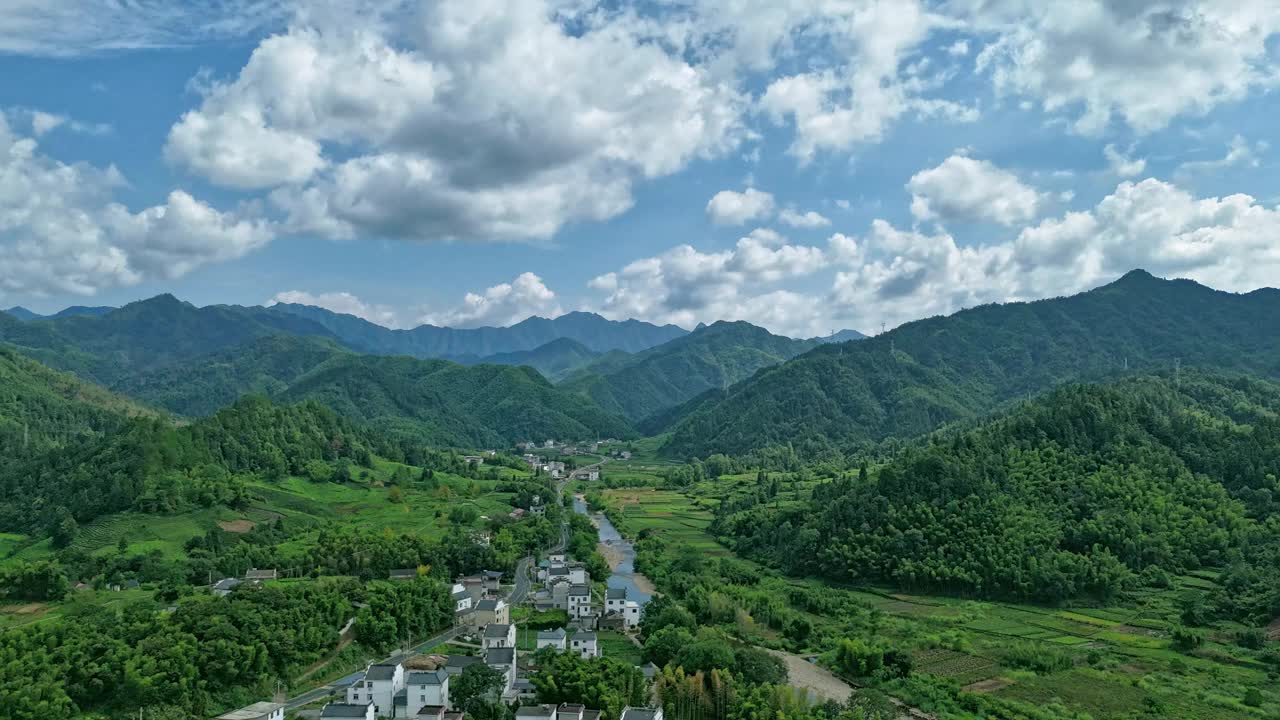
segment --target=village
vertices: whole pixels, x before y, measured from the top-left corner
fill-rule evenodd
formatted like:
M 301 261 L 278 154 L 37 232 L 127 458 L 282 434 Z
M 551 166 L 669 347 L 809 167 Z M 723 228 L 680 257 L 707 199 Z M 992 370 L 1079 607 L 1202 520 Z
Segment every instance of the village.
M 456 578 L 450 590 L 455 613 L 454 627 L 431 642 L 383 661 L 370 663 L 361 671 L 288 701 L 260 702 L 217 716 L 214 720 L 283 720 L 287 717 L 330 719 L 431 718 L 438 720 L 463 720 L 467 716 L 450 698 L 450 685 L 472 666 L 484 666 L 502 679 L 489 699 L 515 707 L 516 720 L 598 720 L 602 709 L 573 704 L 539 704 L 533 680 L 546 653 L 567 653 L 586 660 L 604 656 L 598 632 L 607 632 L 636 644 L 644 606 L 627 588 L 603 586 L 602 592 L 593 591 L 593 580 L 583 563 L 570 557 L 563 549 L 563 541 L 534 564 L 531 557 L 521 562 L 508 585 L 505 572 L 489 571 Z M 599 481 L 599 463 L 582 468 L 566 468 L 566 464 L 527 451 L 524 457 L 531 471 L 558 480 L 557 491 L 570 479 Z M 243 578 L 225 578 L 209 587 L 219 597 L 277 579 L 277 570 L 251 568 Z M 532 628 L 513 622 L 513 606 L 538 614 L 558 611 L 566 620 L 561 626 Z M 519 449 L 551 451 L 564 455 L 599 453 L 599 443 L 561 446 L 548 439 L 544 444 L 522 443 Z M 618 720 L 664 720 L 661 707 L 625 707 Z M 388 581 L 409 581 L 421 575 L 419 567 L 390 570 Z M 527 513 L 537 516 L 545 514 L 545 499 L 535 496 Z M 651 680 L 659 669 L 651 663 L 636 666 Z M 484 455 L 466 456 L 467 463 L 484 464 Z M 519 521 L 527 511 L 517 507 L 510 515 Z M 630 456 L 626 450 L 612 450 L 611 457 Z M 488 538 L 477 536 L 474 541 L 484 544 Z

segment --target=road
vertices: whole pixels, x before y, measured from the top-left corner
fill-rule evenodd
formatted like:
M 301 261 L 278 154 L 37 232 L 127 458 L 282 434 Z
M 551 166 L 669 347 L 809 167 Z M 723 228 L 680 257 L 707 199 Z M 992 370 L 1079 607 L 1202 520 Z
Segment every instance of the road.
M 534 557 L 528 556 L 518 561 L 515 572 L 515 584 L 507 599 L 508 604 L 514 606 L 524 602 L 528 597 L 532 583 L 530 571 Z M 397 653 L 383 659 L 378 663 L 390 663 L 399 661 L 409 655 L 415 655 L 429 648 L 452 640 L 462 634 L 467 628 L 460 626 L 455 627 L 431 638 L 409 649 L 407 653 Z M 331 683 L 305 692 L 286 701 L 286 708 L 292 710 L 322 700 L 336 691 Z M 568 524 L 567 520 L 562 524 L 560 542 L 548 550 L 551 552 L 563 551 L 567 543 Z M 563 487 L 567 480 L 556 485 L 557 497 L 562 494 Z
M 460 626 L 456 626 L 410 648 L 407 653 L 398 652 L 378 661 L 379 664 L 397 662 L 409 655 L 419 654 L 429 648 L 449 641 L 462 634 L 467 628 Z M 286 701 L 286 708 L 292 710 L 323 699 L 335 691 L 332 685 L 325 685 L 296 696 Z

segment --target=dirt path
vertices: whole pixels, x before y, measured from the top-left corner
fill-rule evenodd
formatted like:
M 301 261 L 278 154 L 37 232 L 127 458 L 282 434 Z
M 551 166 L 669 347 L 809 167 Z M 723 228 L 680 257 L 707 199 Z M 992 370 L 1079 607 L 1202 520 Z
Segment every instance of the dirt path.
M 766 651 L 779 658 L 786 664 L 790 678 L 789 684 L 795 687 L 810 690 L 821 700 L 829 700 L 844 703 L 854 691 L 853 687 L 825 669 L 797 655 L 770 649 Z

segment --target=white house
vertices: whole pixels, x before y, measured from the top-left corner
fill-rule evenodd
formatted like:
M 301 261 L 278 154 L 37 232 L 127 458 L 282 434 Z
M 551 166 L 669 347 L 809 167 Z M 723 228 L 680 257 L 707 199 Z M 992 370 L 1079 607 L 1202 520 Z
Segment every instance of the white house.
M 219 716 L 214 720 L 284 720 L 285 704 L 269 702 L 258 702 L 240 709 L 228 712 Z
M 449 675 L 444 669 L 433 672 L 412 671 L 406 674 L 405 687 L 395 696 L 395 718 L 411 718 L 417 716 L 422 708 L 428 706 L 449 706 Z
M 492 624 L 505 624 L 510 622 L 510 608 L 503 599 L 485 599 L 476 604 L 475 610 L 472 614 L 472 624 L 477 627 L 482 627 Z
M 592 482 L 599 481 L 600 477 L 600 470 L 592 469 L 587 472 L 587 480 Z
M 583 564 L 574 562 L 567 565 L 569 582 L 576 585 L 587 584 L 589 581 L 589 576 Z
M 581 617 L 591 613 L 591 598 L 589 586 L 583 584 L 570 586 L 567 596 L 567 609 L 570 617 Z
M 516 626 L 512 624 L 495 624 L 485 626 L 482 638 L 482 647 L 486 650 L 497 648 L 514 648 L 516 644 Z
M 320 716 L 321 720 L 348 720 L 352 719 L 365 720 L 376 720 L 374 704 L 368 703 L 359 704 L 347 703 L 328 703 L 321 709 Z
M 570 639 L 569 647 L 570 651 L 578 654 L 584 659 L 600 656 L 597 635 L 593 632 L 577 632 Z
M 538 632 L 536 642 L 536 649 L 541 650 L 546 647 L 552 647 L 560 651 L 565 651 L 567 648 L 567 636 L 564 628 L 556 628 L 551 630 L 543 630 Z
M 550 439 L 549 439 L 544 442 L 544 447 L 547 448 L 551 448 L 555 447 L 555 441 Z
M 641 618 L 641 607 L 638 602 L 628 599 L 628 592 L 626 588 L 608 588 L 606 593 L 605 608 L 605 616 L 616 616 L 622 618 L 627 629 L 635 628 L 639 623 Z
M 484 662 L 490 668 L 498 671 L 504 678 L 504 687 L 501 694 L 504 701 L 509 701 L 516 696 L 515 681 L 517 665 L 516 650 L 513 646 L 506 648 L 493 648 L 485 651 Z
M 471 594 L 462 583 L 454 583 L 451 592 L 452 598 L 455 603 L 455 613 L 463 613 L 469 611 L 473 606 L 473 599 Z
M 372 703 L 375 716 L 392 717 L 395 696 L 405 687 L 405 673 L 402 665 L 397 664 L 372 664 L 368 666 L 362 678 L 347 688 L 346 696 L 347 704 L 356 705 Z
M 565 703 L 558 707 L 555 720 L 598 720 L 601 714 L 600 710 L 588 709 L 582 705 Z
M 566 561 L 566 555 L 563 553 L 553 553 L 548 555 L 548 561 L 553 564 L 564 564 Z

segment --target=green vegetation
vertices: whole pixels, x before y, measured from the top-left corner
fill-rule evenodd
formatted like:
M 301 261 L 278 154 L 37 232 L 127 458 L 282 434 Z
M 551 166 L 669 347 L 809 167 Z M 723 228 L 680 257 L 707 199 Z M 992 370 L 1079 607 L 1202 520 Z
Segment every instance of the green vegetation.
M 1128 369 L 1145 371 L 1171 369 L 1179 360 L 1183 366 L 1249 372 L 1280 378 L 1280 324 L 1280 294 L 1268 290 L 1239 295 L 1216 291 L 1185 280 L 1163 281 L 1137 270 L 1113 284 L 1069 298 L 982 307 L 907 324 L 873 339 L 823 346 L 785 364 L 764 370 L 731 388 L 717 401 L 700 404 L 673 429 L 665 451 L 680 458 L 704 457 L 718 451 L 738 455 L 773 446 L 789 446 L 807 458 L 851 453 L 890 438 L 902 441 L 931 431 L 946 423 L 977 418 L 1009 402 L 1069 382 L 1099 379 Z
M 603 408 L 637 422 L 676 407 L 707 391 L 726 387 L 750 376 L 761 368 L 778 364 L 813 347 L 817 343 L 776 336 L 763 329 L 744 322 L 717 322 L 687 335 L 625 359 L 610 356 L 597 366 L 590 364 L 564 381 L 562 388 L 591 397 Z
M 1084 596 L 1108 599 L 1142 579 L 1237 563 L 1230 574 L 1239 591 L 1218 601 L 1218 611 L 1241 620 L 1266 621 L 1280 613 L 1280 586 L 1275 564 L 1276 472 L 1280 467 L 1280 385 L 1183 373 L 1179 378 L 1137 378 L 1110 385 L 1068 387 L 1015 409 L 1009 415 L 968 431 L 942 435 L 925 447 L 908 449 L 874 474 L 844 475 L 814 488 L 810 502 L 788 508 L 770 507 L 778 484 L 761 486 L 754 496 L 722 502 L 715 530 L 733 537 L 734 548 L 800 575 L 817 574 L 844 581 L 887 582 L 910 589 L 1057 601 Z
M 591 350 L 580 342 L 566 337 L 558 338 L 531 350 L 490 355 L 481 359 L 479 363 L 486 364 L 523 366 L 532 367 L 552 382 L 557 382 L 596 359 L 601 355 Z

